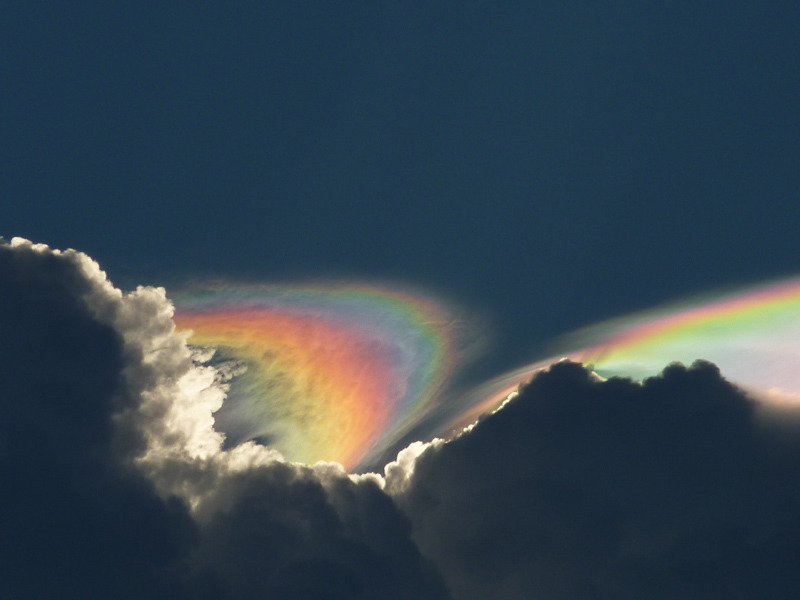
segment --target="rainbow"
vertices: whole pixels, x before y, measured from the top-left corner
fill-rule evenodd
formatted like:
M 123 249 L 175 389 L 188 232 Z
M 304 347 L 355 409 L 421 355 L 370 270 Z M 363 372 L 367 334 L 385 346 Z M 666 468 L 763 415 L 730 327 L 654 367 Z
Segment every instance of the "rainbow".
M 520 367 L 456 397 L 437 402 L 463 353 L 456 336 L 461 326 L 450 310 L 425 297 L 362 284 L 255 285 L 251 284 L 219 284 L 189 287 L 171 295 L 177 307 L 175 321 L 180 330 L 191 331 L 189 344 L 216 348 L 215 364 L 235 373 L 223 408 L 215 414 L 217 428 L 224 432 L 230 445 L 253 439 L 280 450 L 288 459 L 308 463 L 324 460 L 336 460 L 352 471 L 367 467 L 414 428 L 448 438 L 495 408 L 534 374 L 562 358 L 583 362 L 602 377 L 623 376 L 641 380 L 659 373 L 670 362 L 689 364 L 700 358 L 715 362 L 726 377 L 761 400 L 800 403 L 800 277 L 744 289 L 694 298 L 591 326 L 561 339 L 558 354 Z
M 428 298 L 384 288 L 352 284 L 265 285 L 222 283 L 192 286 L 170 294 L 176 306 L 175 322 L 178 330 L 191 331 L 190 345 L 216 348 L 215 363 L 241 373 L 232 378 L 223 408 L 215 414 L 216 427 L 226 435 L 226 443 L 232 445 L 253 439 L 277 449 L 288 459 L 301 462 L 338 461 L 351 470 L 367 464 L 423 419 L 432 406 L 433 397 L 445 383 L 457 362 L 456 322 L 451 312 Z
M 460 413 L 453 414 L 445 430 L 451 432 L 470 424 L 481 415 L 495 409 L 522 383 L 560 358 L 566 358 L 586 364 L 602 377 L 623 376 L 641 380 L 657 374 L 669 363 L 678 361 L 688 365 L 698 359 L 709 360 L 719 366 L 724 376 L 759 399 L 770 401 L 800 402 L 800 278 L 791 278 L 737 291 L 707 295 L 605 322 L 579 331 L 563 339 L 558 346 L 563 350 L 554 356 L 510 371 L 466 393 Z

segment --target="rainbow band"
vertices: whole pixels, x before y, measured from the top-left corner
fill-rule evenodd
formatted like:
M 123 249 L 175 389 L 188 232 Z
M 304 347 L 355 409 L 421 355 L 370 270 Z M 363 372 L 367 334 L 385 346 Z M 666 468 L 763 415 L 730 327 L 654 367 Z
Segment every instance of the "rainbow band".
M 589 342 L 589 347 L 569 353 L 571 358 L 593 365 L 596 371 L 602 376 L 625 375 L 640 379 L 658 373 L 668 362 L 679 361 L 688 364 L 699 358 L 712 361 L 733 381 L 761 396 L 776 386 L 791 394 L 800 391 L 800 279 L 790 279 L 714 298 L 704 298 L 691 304 L 686 302 L 650 311 L 590 328 L 573 336 L 572 343 Z
M 480 416 L 495 409 L 522 383 L 526 382 L 537 372 L 563 357 L 589 365 L 602 377 L 623 376 L 640 380 L 657 374 L 670 362 L 680 361 L 687 365 L 698 359 L 706 359 L 718 365 L 724 376 L 762 400 L 800 402 L 800 278 L 794 278 L 722 295 L 708 296 L 613 320 L 585 329 L 567 337 L 560 345 L 564 350 L 562 354 L 513 370 L 478 387 L 465 396 L 459 412 L 453 414 L 445 431 L 453 432 L 468 425 Z
M 367 465 L 419 423 L 440 423 L 438 435 L 450 435 L 501 404 L 521 383 L 562 356 L 591 365 L 601 376 L 627 376 L 640 380 L 660 372 L 669 362 L 706 359 L 718 364 L 724 375 L 760 398 L 800 401 L 800 278 L 760 286 L 733 294 L 701 298 L 602 323 L 567 337 L 562 354 L 511 371 L 437 408 L 433 402 L 455 365 L 454 319 L 444 308 L 422 297 L 363 285 L 268 286 L 228 285 L 189 289 L 175 295 L 178 327 L 194 331 L 189 343 L 218 347 L 220 359 L 242 361 L 249 369 L 233 380 L 228 399 L 217 417 L 222 429 L 234 443 L 248 439 L 261 439 L 297 461 L 338 460 L 351 470 Z
M 351 470 L 369 462 L 419 422 L 431 407 L 433 396 L 443 385 L 455 363 L 454 319 L 442 306 L 422 297 L 376 287 L 326 284 L 297 286 L 244 285 L 221 284 L 187 289 L 172 295 L 177 307 L 175 322 L 179 329 L 193 331 L 188 343 L 218 348 L 219 360 L 240 361 L 248 370 L 233 379 L 225 405 L 217 415 L 217 423 L 233 444 L 254 438 L 278 449 L 289 459 L 308 463 L 334 459 Z

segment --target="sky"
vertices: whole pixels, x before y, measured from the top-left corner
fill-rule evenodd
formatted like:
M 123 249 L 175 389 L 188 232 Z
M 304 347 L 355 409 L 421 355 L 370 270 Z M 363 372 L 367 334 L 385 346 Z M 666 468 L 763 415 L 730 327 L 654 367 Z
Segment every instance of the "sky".
M 11 2 L 0 8 L 1 143 L 0 148 L 0 279 L 3 431 L 0 464 L 6 485 L 0 554 L 16 575 L 1 584 L 11 596 L 215 598 L 591 598 L 784 598 L 797 588 L 798 522 L 798 408 L 766 399 L 794 395 L 796 302 L 764 303 L 800 274 L 795 223 L 800 221 L 800 50 L 796 42 L 800 8 L 795 2 L 619 2 L 601 4 L 260 2 L 175 4 Z M 570 361 L 549 367 L 507 405 L 449 443 L 431 439 L 471 419 L 563 354 L 595 366 L 598 376 Z M 646 347 L 618 343 L 649 325 L 691 323 Z M 322 406 L 355 406 L 333 430 Z M 754 312 L 724 312 L 755 296 Z M 200 335 L 190 347 L 174 325 Z M 656 376 L 641 384 L 609 376 Z M 272 393 L 268 408 L 252 399 Z
M 4 9 L 2 79 L 8 83 L 2 108 L 5 141 L 2 151 L 3 234 L 82 250 L 99 261 L 121 287 L 212 277 L 265 281 L 325 277 L 397 281 L 431 290 L 491 320 L 495 344 L 482 376 L 537 355 L 541 344 L 566 331 L 700 291 L 794 274 L 798 269 L 792 223 L 798 219 L 798 53 L 794 40 L 799 8 L 792 2 L 714 4 L 687 2 L 521 7 L 503 3 L 373 3 L 365 8 L 336 3 L 285 2 L 157 6 L 88 2 L 64 8 L 60 3 L 13 3 Z

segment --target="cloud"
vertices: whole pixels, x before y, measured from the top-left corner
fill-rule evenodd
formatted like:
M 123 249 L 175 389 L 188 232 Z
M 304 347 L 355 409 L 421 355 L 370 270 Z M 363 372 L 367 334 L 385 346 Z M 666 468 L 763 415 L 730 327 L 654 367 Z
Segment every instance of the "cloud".
M 277 462 L 271 467 L 255 469 L 229 479 L 222 494 L 228 503 L 203 526 L 204 542 L 195 559 L 198 566 L 219 573 L 229 585 L 234 597 L 317 598 L 418 598 L 436 600 L 451 597 L 432 566 L 420 556 L 410 537 L 410 525 L 373 479 L 353 481 L 331 467 L 329 472 Z
M 387 468 L 387 487 L 414 524 L 413 537 L 424 553 L 438 565 L 455 598 L 530 598 L 579 600 L 585 598 L 791 598 L 800 580 L 793 563 L 800 554 L 800 435 L 795 419 L 794 430 L 777 437 L 757 416 L 756 404 L 722 378 L 714 364 L 698 362 L 688 369 L 676 363 L 642 384 L 623 379 L 600 380 L 576 363 L 561 362 L 535 377 L 514 400 L 455 440 L 415 449 L 412 475 L 398 463 Z
M 60 252 L 18 239 L 0 243 L 0 460 L 0 559 L 3 565 L 1 597 L 159 598 L 228 599 L 246 598 L 515 599 L 792 597 L 800 582 L 794 564 L 800 553 L 800 409 L 793 403 L 759 406 L 722 378 L 715 365 L 673 366 L 641 384 L 621 379 L 602 381 L 576 363 L 559 363 L 534 378 L 515 398 L 452 441 L 413 442 L 380 474 L 350 475 L 337 463 L 306 465 L 288 462 L 278 452 L 249 442 L 228 449 L 212 422 L 239 365 L 233 363 L 211 364 L 211 354 L 187 348 L 185 335 L 175 332 L 172 306 L 163 289 L 142 287 L 126 294 L 115 288 L 94 261 L 78 251 Z
M 95 316 L 89 305 L 106 310 L 99 298 L 106 291 L 86 258 L 76 253 L 56 254 L 43 247 L 16 240 L 0 246 L 0 408 L 0 478 L 3 490 L 0 500 L 0 563 L 3 567 L 0 595 L 9 598 L 59 597 L 116 598 L 167 597 L 171 591 L 172 571 L 195 533 L 193 523 L 179 502 L 161 500 L 144 477 L 122 465 L 122 457 L 139 442 L 129 436 L 123 448 L 114 437 L 113 416 L 133 407 L 121 377 L 129 360 L 118 331 Z
M 5 574 L 0 585 L 2 597 L 156 598 L 353 598 L 448 598 L 435 570 L 410 541 L 410 524 L 380 488 L 376 477 L 351 478 L 335 465 L 304 466 L 284 462 L 275 452 L 251 443 L 222 451 L 222 437 L 212 429 L 212 413 L 225 398 L 225 374 L 202 364 L 173 329 L 172 308 L 162 289 L 140 288 L 127 295 L 112 287 L 96 263 L 77 251 L 60 252 L 19 239 L 0 245 L 0 349 L 2 353 L 0 469 L 2 480 L 0 554 Z

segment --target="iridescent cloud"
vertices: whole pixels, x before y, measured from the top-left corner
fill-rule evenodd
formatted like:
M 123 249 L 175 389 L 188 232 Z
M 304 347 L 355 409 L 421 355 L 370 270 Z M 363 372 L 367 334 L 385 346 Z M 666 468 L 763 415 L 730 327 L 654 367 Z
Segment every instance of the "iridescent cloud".
M 800 278 L 793 278 L 733 292 L 700 297 L 609 321 L 584 329 L 562 340 L 563 352 L 546 359 L 515 369 L 480 386 L 466 394 L 459 411 L 453 414 L 445 430 L 455 430 L 472 422 L 481 414 L 493 410 L 522 383 L 530 379 L 533 374 L 563 357 L 589 365 L 602 377 L 625 376 L 640 380 L 658 374 L 668 363 L 677 361 L 689 364 L 698 359 L 708 360 L 718 365 L 723 375 L 758 398 L 769 401 L 800 401 Z
M 233 444 L 254 438 L 281 451 L 290 460 L 312 463 L 321 460 L 335 460 L 355 470 L 396 442 L 426 415 L 455 364 L 457 356 L 454 316 L 441 305 L 421 296 L 359 284 L 323 284 L 291 286 L 218 284 L 188 288 L 171 295 L 176 305 L 175 322 L 180 330 L 191 330 L 190 344 L 217 348 L 216 361 L 235 361 L 247 369 L 232 380 L 227 400 L 216 416 L 218 426 Z

